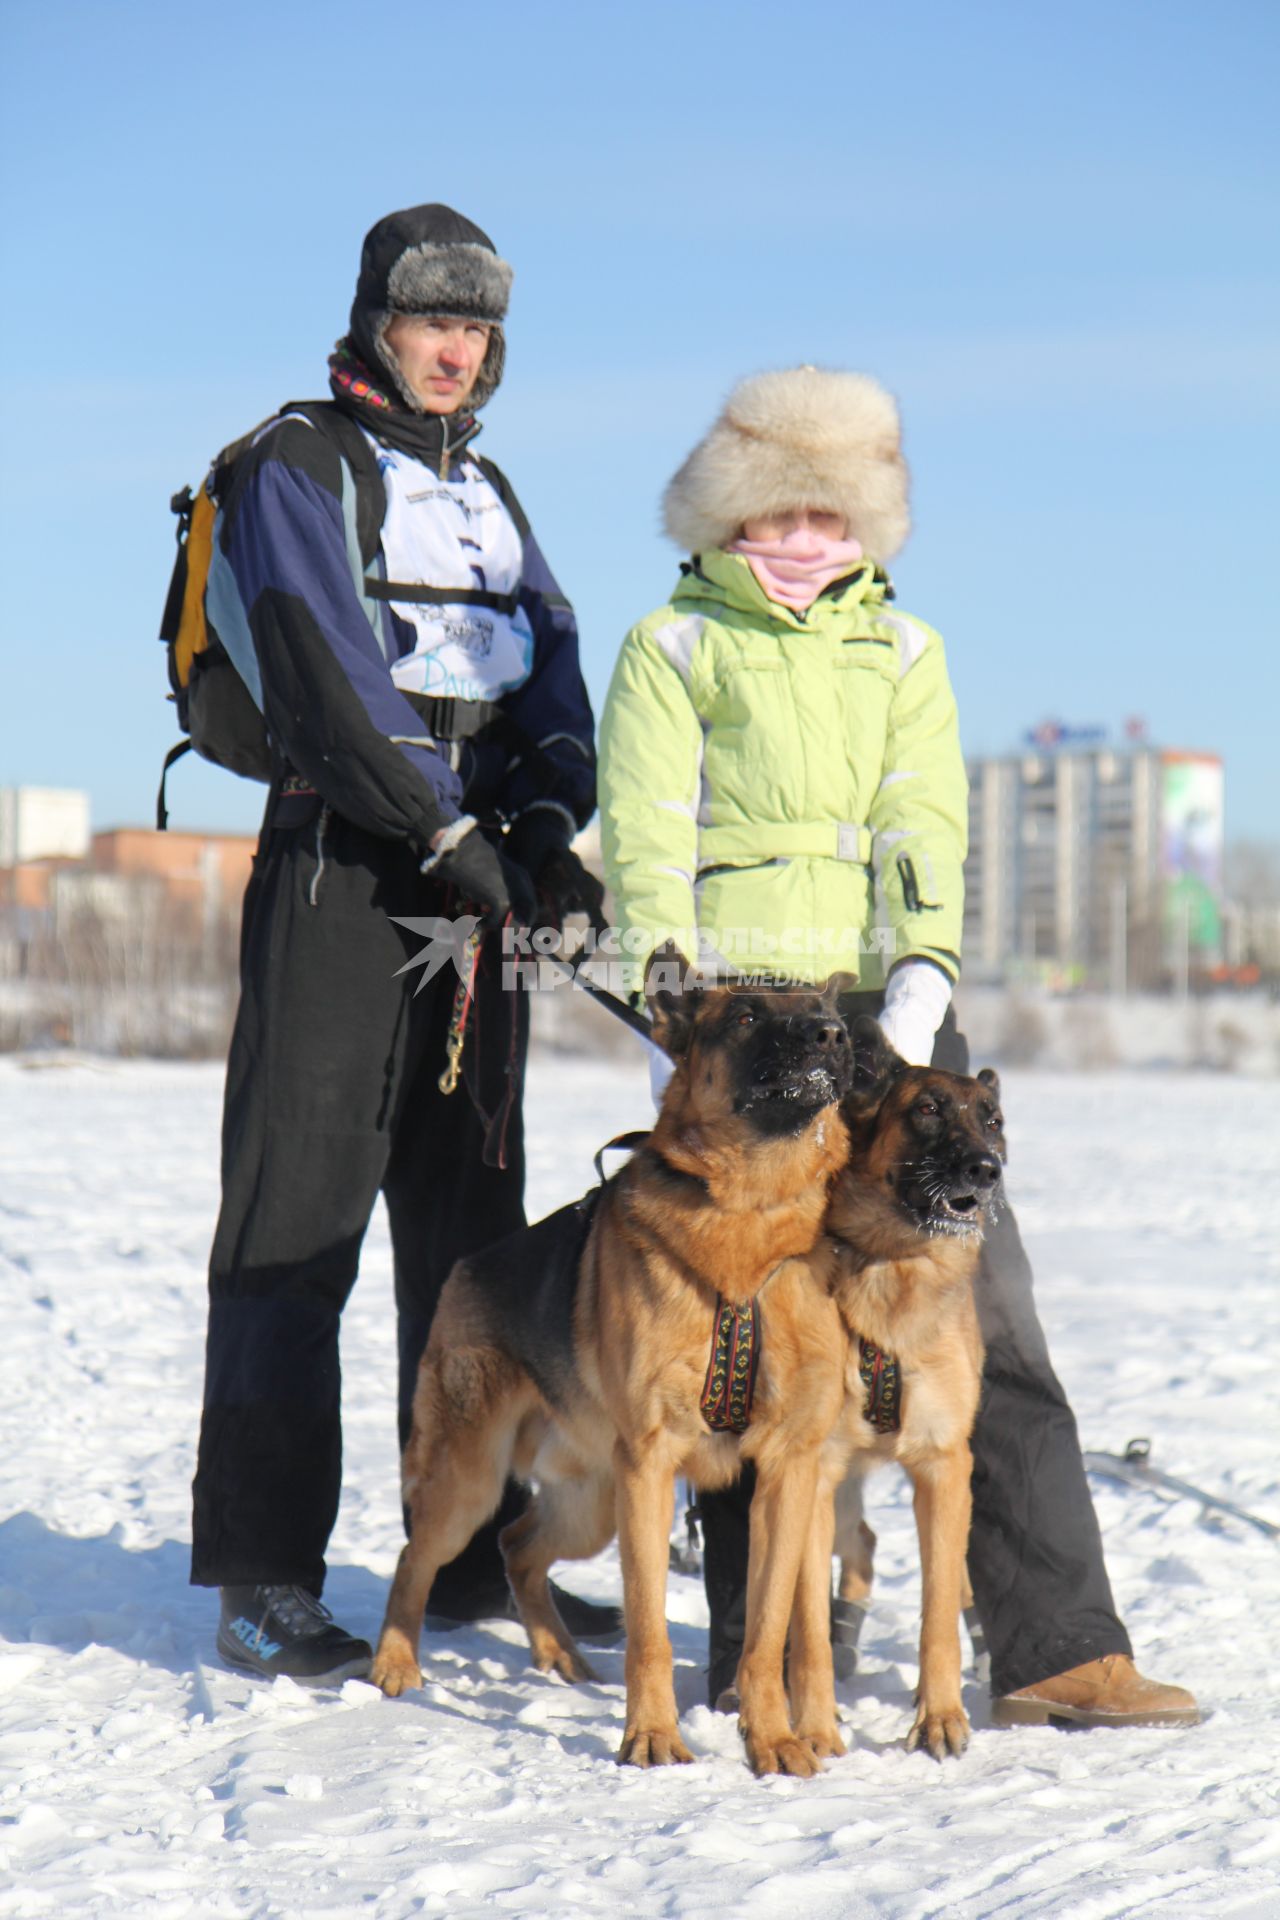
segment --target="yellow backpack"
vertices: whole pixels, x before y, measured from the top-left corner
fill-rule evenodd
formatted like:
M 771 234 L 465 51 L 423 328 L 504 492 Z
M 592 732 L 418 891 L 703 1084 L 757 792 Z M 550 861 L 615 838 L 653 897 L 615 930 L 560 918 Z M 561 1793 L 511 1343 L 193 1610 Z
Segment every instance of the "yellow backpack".
M 237 664 L 254 658 L 247 614 L 234 592 L 227 592 L 225 568 L 216 624 L 209 607 L 209 582 L 215 547 L 222 530 L 222 514 L 234 488 L 241 460 L 264 430 L 286 414 L 299 414 L 332 439 L 354 479 L 357 529 L 363 565 L 369 566 L 377 552 L 386 497 L 375 454 L 355 421 L 329 401 L 290 403 L 217 454 L 197 491 L 185 485 L 169 502 L 177 520 L 178 549 L 159 632 L 166 647 L 170 692 L 184 736 L 165 756 L 157 802 L 157 828 L 167 827 L 166 781 L 170 766 L 193 748 L 204 758 L 242 776 L 269 783 L 276 767 L 263 716 L 254 692 Z

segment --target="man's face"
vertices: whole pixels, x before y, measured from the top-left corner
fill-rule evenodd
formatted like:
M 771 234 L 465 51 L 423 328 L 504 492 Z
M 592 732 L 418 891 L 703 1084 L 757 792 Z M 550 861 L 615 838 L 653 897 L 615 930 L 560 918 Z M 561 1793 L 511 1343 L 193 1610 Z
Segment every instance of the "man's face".
M 474 387 L 487 352 L 491 330 L 486 324 L 447 316 L 395 314 L 388 323 L 382 336 L 397 360 L 405 381 L 426 412 L 438 415 L 450 415 L 463 405 Z

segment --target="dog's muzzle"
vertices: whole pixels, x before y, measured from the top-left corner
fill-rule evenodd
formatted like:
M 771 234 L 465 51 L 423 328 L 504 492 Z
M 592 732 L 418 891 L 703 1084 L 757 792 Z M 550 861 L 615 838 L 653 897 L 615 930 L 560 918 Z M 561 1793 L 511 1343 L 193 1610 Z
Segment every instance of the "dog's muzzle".
M 756 1067 L 752 1085 L 741 1107 L 745 1109 L 765 1101 L 778 1101 L 812 1109 L 836 1103 L 847 1092 L 852 1076 L 852 1051 L 843 1023 L 834 1017 L 815 1017 L 797 1032 L 793 1024 L 787 1035 Z M 809 1042 L 802 1050 L 795 1045 L 797 1039 Z
M 930 1186 L 925 1203 L 920 1209 L 923 1221 L 930 1231 L 964 1235 L 982 1232 L 998 1207 L 1002 1188 L 1002 1166 L 994 1153 L 983 1152 L 974 1155 L 964 1166 Z

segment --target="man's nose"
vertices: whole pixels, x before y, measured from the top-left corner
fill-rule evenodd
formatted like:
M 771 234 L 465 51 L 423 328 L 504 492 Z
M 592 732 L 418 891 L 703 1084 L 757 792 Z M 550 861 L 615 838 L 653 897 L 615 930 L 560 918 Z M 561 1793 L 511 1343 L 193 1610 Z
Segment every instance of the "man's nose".
M 443 335 L 438 350 L 438 361 L 458 368 L 466 363 L 466 345 L 464 331 L 460 328 Z

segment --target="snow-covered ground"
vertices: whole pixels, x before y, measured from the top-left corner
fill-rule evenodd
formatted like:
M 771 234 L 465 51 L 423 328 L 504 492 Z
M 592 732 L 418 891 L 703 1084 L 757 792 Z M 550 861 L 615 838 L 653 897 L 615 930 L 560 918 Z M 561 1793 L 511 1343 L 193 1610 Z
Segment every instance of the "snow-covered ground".
M 959 1763 L 906 1754 L 918 1591 L 909 1505 L 895 1476 L 872 1484 L 881 1576 L 859 1675 L 841 1689 L 848 1755 L 813 1782 L 751 1778 L 731 1724 L 700 1705 L 704 1607 L 695 1582 L 673 1577 L 670 1606 L 691 1768 L 640 1774 L 613 1765 L 622 1716 L 621 1651 L 600 1655 L 603 1684 L 576 1690 L 532 1672 L 514 1626 L 428 1638 L 424 1690 L 392 1703 L 358 1682 L 328 1694 L 257 1685 L 222 1670 L 213 1654 L 214 1597 L 186 1586 L 188 1501 L 202 1366 L 203 1268 L 216 1202 L 217 1068 L 105 1063 L 31 1070 L 0 1062 L 0 1915 L 293 1916 L 760 1916 L 1114 1920 L 1137 1915 L 1275 1920 L 1280 1911 L 1280 1688 L 1273 1651 L 1280 1619 L 1280 1545 L 1236 1521 L 1206 1524 L 1196 1504 L 1096 1483 L 1111 1574 L 1146 1671 L 1193 1686 L 1210 1715 L 1202 1728 L 1180 1732 L 994 1731 L 976 1682 L 966 1690 L 976 1738 Z M 1114 1449 L 1146 1433 L 1166 1468 L 1280 1521 L 1280 1271 L 1273 1220 L 1280 1191 L 1280 1084 L 1222 1077 L 1007 1075 L 1012 1191 L 1037 1268 L 1041 1309 L 1088 1446 Z M 379 1216 L 345 1330 L 347 1469 L 328 1594 L 344 1624 L 374 1635 L 398 1545 L 389 1248 Z M 589 1185 L 591 1149 L 647 1115 L 643 1069 L 540 1058 L 532 1069 L 532 1209 L 539 1214 Z M 601 1597 L 620 1590 L 611 1554 L 569 1580 Z

